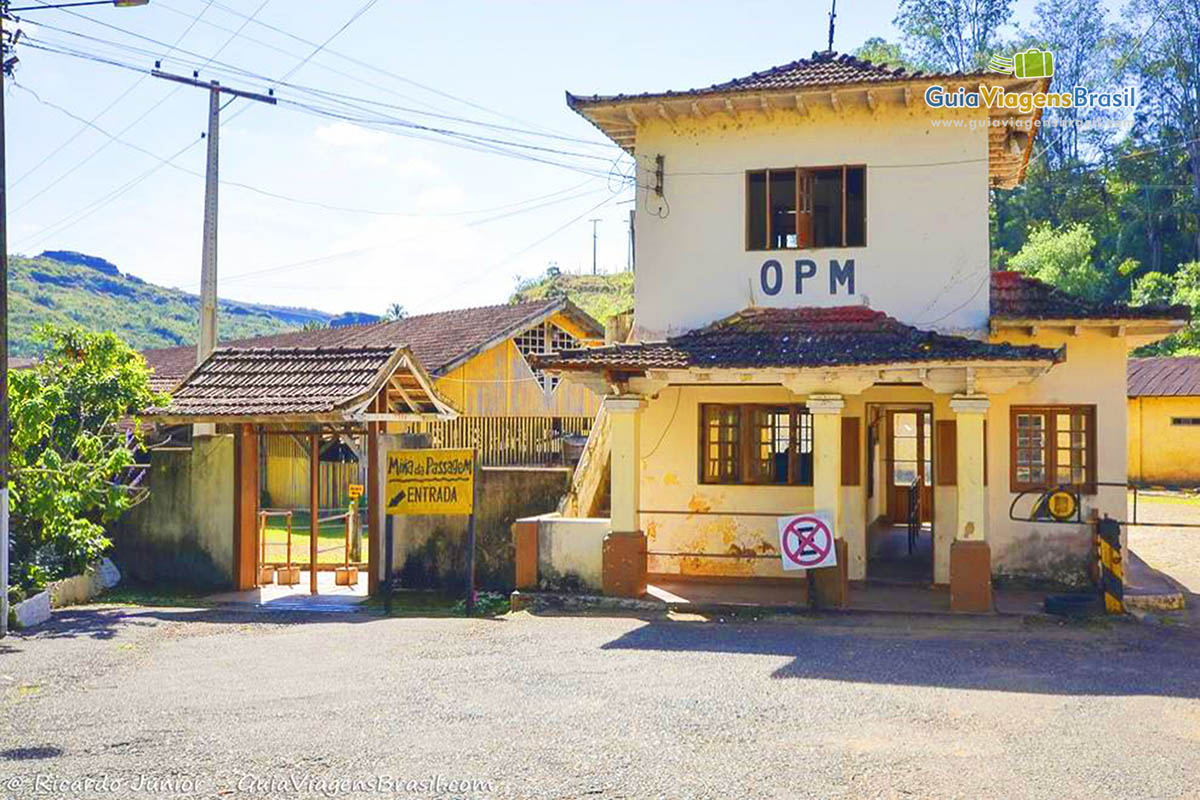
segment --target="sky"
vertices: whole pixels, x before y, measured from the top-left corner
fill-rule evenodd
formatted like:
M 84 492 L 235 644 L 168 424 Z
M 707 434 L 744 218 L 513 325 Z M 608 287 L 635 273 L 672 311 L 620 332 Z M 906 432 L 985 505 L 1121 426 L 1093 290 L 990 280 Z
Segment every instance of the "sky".
M 317 309 L 381 313 L 394 302 L 415 313 L 506 302 L 518 278 L 542 274 L 551 263 L 568 272 L 591 271 L 595 223 L 598 269 L 608 273 L 626 268 L 631 193 L 620 176 L 629 159 L 565 104 L 564 93 L 609 93 L 691 88 L 742 76 L 825 49 L 828 5 L 824 0 L 725 2 L 487 2 L 366 0 L 152 0 L 147 7 L 121 9 L 105 6 L 18 13 L 24 33 L 15 80 L 6 90 L 9 250 L 26 256 L 60 248 L 96 255 L 149 282 L 195 291 L 199 289 L 208 93 L 145 74 L 154 66 L 252 92 L 276 91 L 276 106 L 236 98 L 221 112 L 218 294 L 225 298 Z M 895 0 L 839 0 L 835 49 L 849 52 L 873 35 L 895 40 Z M 411 122 L 523 145 L 481 143 L 407 127 Z M 1017 22 L 1031 18 L 1034 0 L 1016 0 Z M 76 51 L 92 59 L 38 50 L 37 45 Z

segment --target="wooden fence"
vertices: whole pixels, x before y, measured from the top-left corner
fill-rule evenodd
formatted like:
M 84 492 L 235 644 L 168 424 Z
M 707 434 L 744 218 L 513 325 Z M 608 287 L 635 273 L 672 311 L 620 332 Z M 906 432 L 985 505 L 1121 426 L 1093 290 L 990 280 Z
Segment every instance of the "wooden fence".
M 587 436 L 594 419 L 584 416 L 561 416 L 557 417 L 460 417 L 455 420 L 407 424 L 394 432 L 430 433 L 432 448 L 479 448 L 482 466 L 554 466 L 564 464 L 563 441 L 566 436 Z M 262 501 L 267 507 L 306 509 L 309 503 L 309 463 L 308 442 L 302 438 L 283 434 L 269 434 L 264 437 L 264 447 L 260 448 L 263 495 Z M 352 483 L 365 483 L 366 466 L 352 462 L 321 462 L 319 466 L 320 478 L 319 507 L 323 509 L 344 509 L 349 501 L 347 486 Z M 365 452 L 364 442 L 356 441 L 355 450 Z
M 585 416 L 529 417 L 479 417 L 460 417 L 454 420 L 414 423 L 403 426 L 403 432 L 426 433 L 431 436 L 431 446 L 439 448 L 478 448 L 482 466 L 547 466 L 564 464 L 563 441 L 566 436 L 587 436 L 593 419 Z

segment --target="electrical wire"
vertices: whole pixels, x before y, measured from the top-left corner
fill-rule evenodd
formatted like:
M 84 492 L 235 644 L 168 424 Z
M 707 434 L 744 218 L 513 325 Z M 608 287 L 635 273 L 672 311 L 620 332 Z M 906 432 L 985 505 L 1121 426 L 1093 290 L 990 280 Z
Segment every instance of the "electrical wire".
M 119 95 L 84 124 L 77 128 L 73 134 L 13 181 L 9 188 L 15 188 L 27 178 L 73 142 L 86 131 L 89 126 L 98 120 L 119 103 L 140 85 L 145 80 L 146 76 L 142 75 L 131 84 Z M 189 23 L 163 55 L 164 59 L 173 51 L 191 31 L 212 5 L 213 0 L 207 0 L 206 4 L 196 15 L 192 17 Z
M 103 151 L 114 141 L 124 141 L 119 138 L 131 130 L 184 87 L 176 85 L 149 108 L 128 124 L 115 137 L 101 130 L 109 139 L 82 159 L 74 164 L 52 181 L 11 211 L 15 215 L 59 183 L 81 168 L 93 158 Z M 231 36 L 213 53 L 214 58 L 222 52 L 231 44 L 235 37 Z M 270 0 L 263 0 L 253 13 L 257 14 L 263 10 Z M 175 48 L 181 39 L 169 47 Z M 88 125 L 95 127 L 93 119 Z M 144 74 L 139 82 L 145 78 Z

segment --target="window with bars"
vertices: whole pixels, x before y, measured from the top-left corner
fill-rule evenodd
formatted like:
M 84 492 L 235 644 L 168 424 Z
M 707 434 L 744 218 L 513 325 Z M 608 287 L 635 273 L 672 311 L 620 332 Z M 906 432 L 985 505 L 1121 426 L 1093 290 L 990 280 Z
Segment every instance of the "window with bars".
M 1013 491 L 1026 491 L 1064 486 L 1090 493 L 1094 492 L 1095 476 L 1095 406 L 1050 406 L 1046 407 L 1013 407 L 1011 411 L 1010 433 L 1011 441 L 1011 487 Z
M 800 249 L 818 247 L 865 247 L 865 166 L 837 166 L 824 168 L 792 168 L 756 170 L 747 173 L 746 197 L 747 201 L 746 228 L 748 250 Z
M 545 322 L 514 336 L 514 345 L 526 360 L 531 355 L 574 349 L 580 346 L 578 340 L 568 332 L 552 322 Z M 541 370 L 533 369 L 534 376 L 545 392 L 554 392 L 560 382 L 558 377 L 547 374 Z
M 703 404 L 701 418 L 701 482 L 706 483 L 733 484 L 779 484 L 812 485 L 813 437 L 811 417 L 804 406 L 784 405 Z

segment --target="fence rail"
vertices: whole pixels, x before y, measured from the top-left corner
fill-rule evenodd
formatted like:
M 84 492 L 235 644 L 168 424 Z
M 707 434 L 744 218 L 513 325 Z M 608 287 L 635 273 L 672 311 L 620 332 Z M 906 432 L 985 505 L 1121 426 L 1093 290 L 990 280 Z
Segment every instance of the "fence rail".
M 405 433 L 428 433 L 431 437 L 431 446 L 441 448 L 476 448 L 480 454 L 480 463 L 484 466 L 549 466 L 563 463 L 563 438 L 569 436 L 587 436 L 593 420 L 587 416 L 559 416 L 555 417 L 461 417 L 453 420 L 411 423 L 404 428 Z

